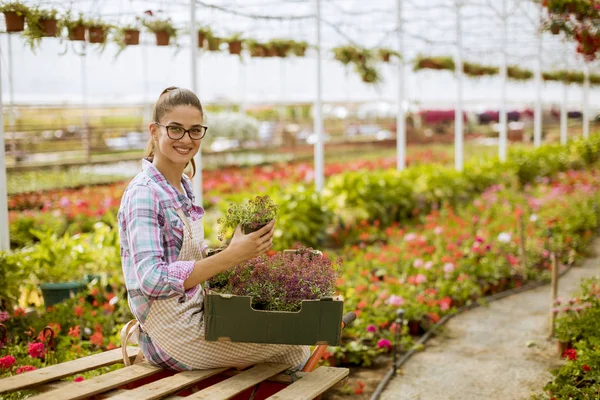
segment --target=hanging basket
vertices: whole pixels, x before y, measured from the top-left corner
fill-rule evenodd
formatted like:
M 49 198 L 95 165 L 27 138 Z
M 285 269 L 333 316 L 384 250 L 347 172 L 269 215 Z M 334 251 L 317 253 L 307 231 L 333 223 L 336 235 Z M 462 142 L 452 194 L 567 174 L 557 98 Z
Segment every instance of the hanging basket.
M 57 20 L 53 18 L 48 19 L 44 18 L 43 18 L 39 20 L 39 22 L 43 32 L 42 36 L 45 37 L 55 37 L 57 34 Z
M 138 45 L 139 43 L 140 30 L 124 30 L 124 43 L 127 45 Z
M 19 15 L 15 12 L 11 11 L 6 11 L 8 12 L 4 12 L 6 27 L 6 32 L 20 32 L 24 30 L 24 25 L 25 19 L 23 15 Z
M 170 41 L 170 36 L 167 32 L 163 31 L 157 31 L 156 33 L 155 31 L 156 41 L 156 45 L 159 46 L 168 46 Z
M 86 29 L 84 25 L 81 24 L 69 29 L 68 30 L 68 36 L 69 40 L 74 41 L 85 41 L 85 31 Z
M 229 47 L 229 53 L 233 55 L 238 55 L 241 53 L 242 47 L 242 42 L 240 41 L 232 41 L 228 43 Z
M 89 28 L 89 42 L 92 43 L 104 43 L 106 38 L 105 35 L 105 28 L 101 26 L 93 26 Z
M 221 43 L 221 39 L 217 38 L 209 38 L 208 40 L 207 38 L 208 46 L 208 50 L 214 52 L 221 50 L 219 48 Z

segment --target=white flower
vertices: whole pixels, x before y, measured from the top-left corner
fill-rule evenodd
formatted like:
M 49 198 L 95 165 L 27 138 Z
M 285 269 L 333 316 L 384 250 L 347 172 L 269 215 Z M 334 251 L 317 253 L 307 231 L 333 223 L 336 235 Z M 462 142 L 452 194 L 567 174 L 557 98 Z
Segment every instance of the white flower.
M 529 218 L 531 222 L 534 222 L 538 220 L 538 216 L 535 214 L 531 214 L 530 218 Z
M 507 232 L 503 232 L 498 235 L 498 241 L 504 243 L 509 243 L 511 240 L 511 234 Z
M 86 327 L 85 329 L 84 327 L 84 333 L 89 336 L 90 335 L 92 334 L 92 330 L 90 328 Z

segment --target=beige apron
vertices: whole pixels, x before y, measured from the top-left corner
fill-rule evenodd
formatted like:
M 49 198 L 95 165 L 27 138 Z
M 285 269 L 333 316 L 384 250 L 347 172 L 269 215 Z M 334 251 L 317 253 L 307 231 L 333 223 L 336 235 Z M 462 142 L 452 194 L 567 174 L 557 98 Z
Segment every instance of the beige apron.
M 296 366 L 304 362 L 310 354 L 310 346 L 302 346 L 261 344 L 206 341 L 204 332 L 203 307 L 204 291 L 199 289 L 193 297 L 182 303 L 179 302 L 179 296 L 164 300 L 156 300 L 152 302 L 149 313 L 142 327 L 155 344 L 174 359 L 192 369 L 206 369 L 222 367 L 233 367 L 242 368 L 262 362 L 276 362 Z M 182 247 L 177 261 L 192 261 L 202 259 L 201 249 L 204 237 L 202 218 L 191 224 L 181 209 L 177 209 L 177 213 L 185 225 Z M 126 346 L 127 341 L 132 334 L 130 326 L 125 326 L 122 333 L 122 344 Z

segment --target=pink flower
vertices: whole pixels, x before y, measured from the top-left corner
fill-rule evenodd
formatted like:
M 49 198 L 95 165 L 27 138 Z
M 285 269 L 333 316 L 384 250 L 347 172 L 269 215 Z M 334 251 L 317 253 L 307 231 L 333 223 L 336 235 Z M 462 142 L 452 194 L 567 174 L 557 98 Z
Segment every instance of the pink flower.
M 404 304 L 405 303 L 405 299 L 402 297 L 394 295 L 391 295 L 387 301 L 385 302 L 388 304 L 394 306 L 400 306 Z
M 415 282 L 418 284 L 426 282 L 427 280 L 426 276 L 422 274 L 418 274 L 415 279 Z
M 424 269 L 429 270 L 433 267 L 433 262 L 431 261 L 427 261 L 424 266 Z
M 443 232 L 443 228 L 439 226 L 436 226 L 434 229 L 434 233 L 437 235 L 439 235 Z
M 29 355 L 33 358 L 43 358 L 46 352 L 45 349 L 44 343 L 38 342 L 32 342 L 34 343 L 29 343 L 28 347 L 28 351 Z
M 418 268 L 422 267 L 424 264 L 423 260 L 421 259 L 416 259 L 413 263 L 413 267 Z
M 16 361 L 15 357 L 8 355 L 1 358 L 0 359 L 0 368 L 5 369 L 11 368 L 16 362 Z
M 409 242 L 415 240 L 417 237 L 418 236 L 414 233 L 409 233 L 404 236 L 404 241 Z
M 454 264 L 450 263 L 445 263 L 443 267 L 444 272 L 449 273 L 450 273 L 454 272 L 455 266 L 454 268 Z
M 77 376 L 74 380 L 74 382 L 81 382 L 85 380 L 86 379 L 82 376 Z
M 377 331 L 377 327 L 375 325 L 371 324 L 367 326 L 366 330 L 367 332 L 371 332 L 372 333 Z
M 10 316 L 10 314 L 8 312 L 4 311 L 0 311 L 0 322 L 4 322 L 8 320 Z
M 22 366 L 17 369 L 16 374 L 20 374 L 24 372 L 27 372 L 36 370 L 37 368 L 33 366 L 27 365 L 26 366 Z
M 381 349 L 381 348 L 390 349 L 392 348 L 392 346 L 391 342 L 387 339 L 380 339 L 377 344 L 377 347 Z

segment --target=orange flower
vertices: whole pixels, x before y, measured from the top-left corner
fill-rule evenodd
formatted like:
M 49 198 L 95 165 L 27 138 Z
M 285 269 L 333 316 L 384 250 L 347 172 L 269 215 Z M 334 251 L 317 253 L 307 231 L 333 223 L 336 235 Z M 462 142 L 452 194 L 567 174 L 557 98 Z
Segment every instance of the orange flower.
M 82 317 L 84 312 L 84 308 L 81 306 L 79 305 L 74 307 L 74 315 L 77 317 Z
M 357 308 L 360 309 L 361 309 L 365 308 L 368 304 L 365 300 L 361 301 L 357 304 Z
M 103 342 L 103 336 L 101 332 L 95 332 L 95 333 L 91 335 L 90 340 L 91 343 L 96 346 L 102 346 Z

